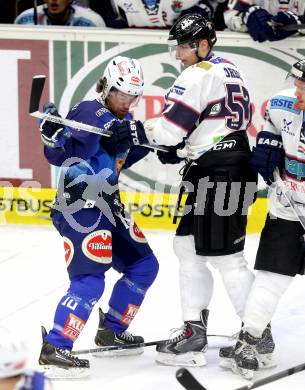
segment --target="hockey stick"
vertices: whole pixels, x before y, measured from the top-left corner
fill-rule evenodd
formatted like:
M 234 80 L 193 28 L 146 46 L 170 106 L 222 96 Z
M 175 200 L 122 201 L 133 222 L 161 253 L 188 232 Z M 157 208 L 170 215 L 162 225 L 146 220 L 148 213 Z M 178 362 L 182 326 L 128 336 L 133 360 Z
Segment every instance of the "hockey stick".
M 109 137 L 113 134 L 111 131 L 100 128 L 93 126 L 80 122 L 63 118 L 49 114 L 44 113 L 39 111 L 39 106 L 45 82 L 47 76 L 43 75 L 35 75 L 32 80 L 32 85 L 30 97 L 29 114 L 34 117 L 40 119 L 46 119 L 51 122 L 60 124 L 77 130 L 81 130 L 96 134 L 103 136 Z M 145 144 L 141 145 L 154 150 L 158 150 L 168 152 L 168 148 L 161 146 L 156 146 Z
M 252 389 L 274 382 L 278 380 L 294 374 L 305 370 L 305 363 L 289 368 L 274 374 L 261 379 L 259 379 L 253 382 L 249 382 L 247 385 L 236 388 L 235 390 L 248 390 Z M 190 390 L 207 390 L 207 388 L 200 384 L 189 371 L 185 368 L 180 368 L 176 373 L 176 377 L 178 381 L 185 389 Z
M 169 341 L 169 339 L 165 339 L 167 340 L 163 340 L 148 342 L 138 343 L 127 345 L 110 346 L 100 347 L 88 349 L 74 351 L 70 352 L 74 355 L 86 354 L 100 352 L 112 351 L 130 349 L 145 347 L 152 346 L 156 345 L 156 346 L 165 342 Z M 218 337 L 231 339 L 231 336 L 225 335 L 210 334 L 206 336 L 209 337 Z
M 37 5 L 37 0 L 34 0 L 33 5 L 33 15 L 34 25 L 37 25 L 38 24 L 38 20 Z
M 278 169 L 274 169 L 274 174 L 275 184 L 281 189 L 282 193 L 291 207 L 295 215 L 299 221 L 305 231 L 305 214 L 304 216 L 294 200 L 290 191 L 286 186 L 281 177 Z
M 283 25 L 279 23 L 272 21 L 268 22 L 268 23 L 272 28 L 272 29 L 276 31 L 276 30 L 293 31 L 297 32 L 299 30 L 305 29 L 305 24 L 303 23 L 299 24 L 295 24 Z
M 122 350 L 139 348 L 144 347 L 153 346 L 161 344 L 169 340 L 160 340 L 158 341 L 147 342 L 131 344 L 127 345 L 109 346 L 81 350 L 73 351 L 70 353 L 73 355 L 77 355 L 93 353 L 111 351 Z
M 204 386 L 200 384 L 194 376 L 185 368 L 181 368 L 177 370 L 176 374 L 176 378 L 178 381 L 185 389 L 190 390 L 207 390 Z

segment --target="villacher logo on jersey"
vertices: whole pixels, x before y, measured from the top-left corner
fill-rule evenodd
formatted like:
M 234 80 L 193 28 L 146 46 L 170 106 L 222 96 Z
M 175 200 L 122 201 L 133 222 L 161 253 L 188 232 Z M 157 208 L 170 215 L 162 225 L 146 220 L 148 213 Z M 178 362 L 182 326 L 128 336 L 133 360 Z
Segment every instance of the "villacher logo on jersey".
M 100 230 L 91 233 L 85 237 L 82 243 L 82 250 L 85 255 L 90 259 L 98 263 L 104 264 L 108 264 L 112 262 L 112 236 L 110 231 L 106 230 Z

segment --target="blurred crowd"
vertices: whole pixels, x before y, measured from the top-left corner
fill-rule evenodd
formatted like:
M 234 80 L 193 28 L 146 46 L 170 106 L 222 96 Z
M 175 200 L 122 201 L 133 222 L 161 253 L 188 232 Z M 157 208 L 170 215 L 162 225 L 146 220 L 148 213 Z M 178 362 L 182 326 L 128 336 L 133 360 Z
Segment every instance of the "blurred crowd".
M 245 33 L 249 33 L 254 40 L 259 42 L 280 40 L 290 36 L 304 34 L 305 12 L 305 0 L 253 0 L 109 0 L 0 0 L 0 23 L 52 25 L 60 25 L 119 28 L 157 28 L 169 29 L 179 17 L 189 13 L 197 13 L 212 21 L 218 31 L 227 30 Z

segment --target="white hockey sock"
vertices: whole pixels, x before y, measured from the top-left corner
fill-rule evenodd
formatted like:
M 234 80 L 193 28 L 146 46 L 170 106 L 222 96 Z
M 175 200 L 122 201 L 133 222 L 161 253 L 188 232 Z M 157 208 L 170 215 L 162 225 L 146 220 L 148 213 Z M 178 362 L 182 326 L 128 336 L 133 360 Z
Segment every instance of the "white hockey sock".
M 244 329 L 248 330 L 251 335 L 255 337 L 261 337 L 262 334 L 267 325 L 271 320 L 281 297 L 288 288 L 294 277 L 278 274 L 271 272 L 258 270 L 254 281 L 246 304 L 244 318 L 243 317 Z
M 211 272 L 206 265 L 206 257 L 197 255 L 195 251 L 195 246 L 193 236 L 176 236 L 174 240 L 174 248 L 176 256 L 180 259 L 180 268 L 179 272 L 180 280 L 180 292 L 183 317 L 183 321 L 191 320 L 196 321 L 200 321 L 200 312 L 208 307 L 213 293 L 213 277 Z
M 244 313 L 245 305 L 254 279 L 254 275 L 247 267 L 247 262 L 242 251 L 237 253 L 229 255 L 213 257 L 208 258 L 211 265 L 221 273 L 222 279 L 226 290 L 238 316 L 242 318 Z

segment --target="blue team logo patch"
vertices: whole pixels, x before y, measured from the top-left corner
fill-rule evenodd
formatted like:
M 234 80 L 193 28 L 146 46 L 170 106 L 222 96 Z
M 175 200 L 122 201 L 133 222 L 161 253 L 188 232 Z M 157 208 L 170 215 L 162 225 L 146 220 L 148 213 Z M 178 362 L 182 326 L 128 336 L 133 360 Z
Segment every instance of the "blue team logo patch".
M 297 114 L 299 114 L 300 111 L 295 109 L 294 106 L 295 102 L 296 104 L 296 99 L 292 97 L 282 96 L 278 95 L 270 100 L 270 109 L 279 109 Z
M 296 135 L 295 134 L 291 129 L 292 121 L 290 121 L 285 118 L 284 117 L 282 124 L 282 131 L 292 136 Z
M 182 96 L 184 94 L 185 90 L 186 89 L 177 85 L 172 85 L 174 86 L 170 89 L 169 93 L 176 94 L 174 95 Z

